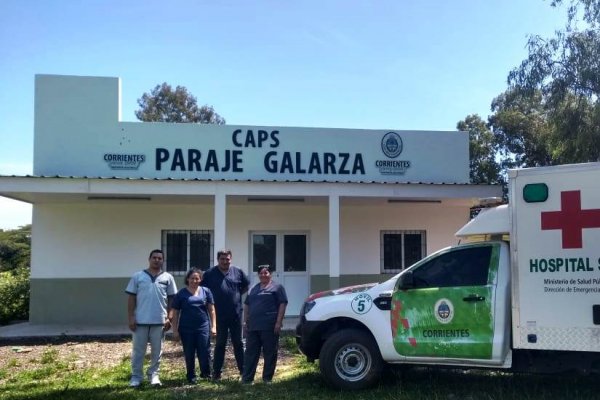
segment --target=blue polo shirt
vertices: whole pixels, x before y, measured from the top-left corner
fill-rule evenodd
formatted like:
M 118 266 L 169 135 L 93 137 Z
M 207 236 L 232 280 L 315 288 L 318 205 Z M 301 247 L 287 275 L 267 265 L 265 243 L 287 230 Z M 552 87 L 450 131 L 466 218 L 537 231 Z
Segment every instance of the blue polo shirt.
M 231 265 L 225 275 L 216 265 L 206 271 L 203 275 L 200 285 L 210 289 L 214 299 L 216 315 L 218 321 L 230 321 L 240 319 L 242 314 L 242 295 L 247 289 L 250 283 L 245 273 L 239 268 Z
M 214 304 L 212 293 L 209 288 L 199 287 L 198 295 L 194 295 L 186 288 L 181 289 L 175 296 L 172 303 L 172 308 L 179 311 L 179 324 L 178 326 L 179 332 L 185 332 L 207 330 L 210 326 L 210 321 L 208 313 L 208 304 Z
M 176 294 L 177 290 L 174 279 L 170 273 L 161 271 L 157 276 L 153 276 L 146 269 L 135 273 L 130 280 L 125 291 L 127 293 L 136 297 L 135 319 L 137 324 L 148 325 L 163 325 L 167 317 L 167 298 Z

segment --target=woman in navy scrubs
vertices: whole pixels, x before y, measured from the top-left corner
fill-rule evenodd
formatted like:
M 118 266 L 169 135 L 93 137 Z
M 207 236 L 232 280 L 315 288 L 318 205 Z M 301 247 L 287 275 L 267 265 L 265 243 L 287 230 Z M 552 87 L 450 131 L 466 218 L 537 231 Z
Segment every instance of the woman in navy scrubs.
M 185 281 L 186 287 L 180 290 L 174 297 L 170 314 L 173 328 L 173 336 L 175 340 L 181 340 L 185 359 L 187 380 L 194 385 L 197 381 L 195 370 L 195 357 L 199 360 L 201 378 L 210 378 L 210 336 L 216 336 L 216 321 L 213 296 L 210 289 L 200 286 L 203 272 L 199 269 L 193 268 L 186 273 Z

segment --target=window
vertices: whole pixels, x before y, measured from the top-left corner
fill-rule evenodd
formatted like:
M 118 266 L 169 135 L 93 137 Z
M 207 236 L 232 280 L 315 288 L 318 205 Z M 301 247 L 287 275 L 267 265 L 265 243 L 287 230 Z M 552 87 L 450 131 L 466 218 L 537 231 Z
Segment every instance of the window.
M 165 263 L 165 269 L 174 275 L 184 275 L 190 267 L 197 267 L 203 270 L 206 270 L 213 265 L 213 251 L 212 232 L 207 230 L 162 230 L 162 249 L 164 253 Z
M 464 249 L 454 250 L 440 255 L 432 259 L 414 270 L 413 276 L 415 288 L 446 287 L 469 286 L 483 286 L 487 284 L 489 267 L 492 251 L 492 246 L 477 246 Z
M 302 273 L 307 271 L 307 233 L 298 233 L 276 232 L 271 233 L 251 232 L 251 248 L 252 270 L 255 273 L 260 265 L 269 265 L 271 268 L 271 272 L 298 272 Z
M 426 253 L 425 230 L 410 230 L 402 231 L 381 231 L 381 268 L 383 273 L 396 273 L 410 266 L 424 257 Z

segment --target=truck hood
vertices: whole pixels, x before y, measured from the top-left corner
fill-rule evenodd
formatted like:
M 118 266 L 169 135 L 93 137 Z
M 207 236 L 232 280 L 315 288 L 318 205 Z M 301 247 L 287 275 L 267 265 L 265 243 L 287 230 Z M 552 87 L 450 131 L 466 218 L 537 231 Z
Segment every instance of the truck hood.
M 326 297 L 344 294 L 355 293 L 363 292 L 370 289 L 379 283 L 367 283 L 369 284 L 364 284 L 345 287 L 333 290 L 319 292 L 312 294 L 308 297 L 306 301 L 312 301 L 316 299 Z

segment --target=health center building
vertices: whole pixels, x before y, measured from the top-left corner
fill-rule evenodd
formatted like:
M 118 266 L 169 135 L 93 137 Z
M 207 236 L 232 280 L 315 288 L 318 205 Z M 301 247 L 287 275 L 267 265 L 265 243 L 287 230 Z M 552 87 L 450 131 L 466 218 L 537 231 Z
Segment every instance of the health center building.
M 229 247 L 233 253 L 233 264 L 242 267 L 255 283 L 257 265 L 270 264 L 275 279 L 285 286 L 289 299 L 286 316 L 298 316 L 303 299 L 310 293 L 355 284 L 383 281 L 434 251 L 457 242 L 453 234 L 469 220 L 470 209 L 480 197 L 501 196 L 501 187 L 469 184 L 469 138 L 466 132 L 343 129 L 292 127 L 121 122 L 119 78 L 39 75 L 35 78 L 34 164 L 32 176 L 0 176 L 0 195 L 32 204 L 32 238 L 30 322 L 36 324 L 125 325 L 127 321 L 125 287 L 133 272 L 146 268 L 150 249 L 159 248 L 165 252 L 165 267 L 182 285 L 185 272 L 191 267 L 208 268 L 216 263 L 216 251 Z

